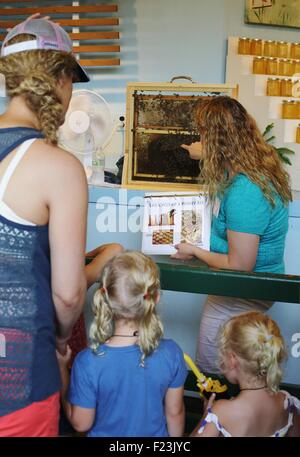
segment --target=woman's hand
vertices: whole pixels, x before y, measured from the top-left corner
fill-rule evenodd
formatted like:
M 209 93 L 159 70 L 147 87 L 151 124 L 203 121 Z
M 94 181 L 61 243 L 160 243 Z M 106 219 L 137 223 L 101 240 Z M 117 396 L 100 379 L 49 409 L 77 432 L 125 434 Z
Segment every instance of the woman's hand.
M 65 356 L 66 355 L 68 346 L 67 343 L 70 337 L 66 338 L 61 338 L 57 336 L 56 337 L 56 349 L 57 353 L 61 354 L 61 356 Z
M 195 254 L 194 253 L 195 246 L 192 244 L 187 242 L 183 242 L 174 246 L 177 251 L 176 253 L 171 255 L 171 258 L 179 259 L 184 260 L 189 260 L 193 258 Z
M 39 19 L 50 20 L 50 16 L 45 16 L 41 17 L 41 13 L 37 12 L 38 13 L 35 13 L 28 17 L 26 20 Z
M 190 158 L 194 160 L 201 160 L 203 157 L 203 152 L 202 143 L 200 142 L 194 142 L 189 145 L 183 144 L 182 143 L 181 147 L 186 150 L 189 154 Z
M 38 13 L 33 14 L 29 16 L 26 20 L 26 21 L 34 19 L 41 19 L 50 20 L 50 16 L 45 16 L 41 17 L 41 13 L 38 12 Z M 13 28 L 11 27 L 10 27 L 5 30 L 8 32 Z
M 62 367 L 68 367 L 70 363 L 72 354 L 72 351 L 69 345 L 67 345 L 65 354 L 63 356 L 57 349 L 56 353 L 59 364 Z

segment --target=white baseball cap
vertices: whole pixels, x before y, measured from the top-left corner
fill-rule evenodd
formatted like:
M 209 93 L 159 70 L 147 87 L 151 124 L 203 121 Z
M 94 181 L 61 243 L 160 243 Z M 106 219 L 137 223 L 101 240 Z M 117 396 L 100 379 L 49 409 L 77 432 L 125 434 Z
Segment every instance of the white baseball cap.
M 73 44 L 66 31 L 57 24 L 47 19 L 39 19 L 28 19 L 23 22 L 18 24 L 8 32 L 1 46 L 1 57 L 20 52 L 30 50 L 46 49 L 58 51 L 72 52 Z M 88 82 L 90 79 L 85 71 L 76 59 L 77 67 L 77 77 L 76 82 Z M 7 44 L 13 38 L 22 34 L 28 34 L 33 35 L 36 39 L 16 43 L 11 45 Z

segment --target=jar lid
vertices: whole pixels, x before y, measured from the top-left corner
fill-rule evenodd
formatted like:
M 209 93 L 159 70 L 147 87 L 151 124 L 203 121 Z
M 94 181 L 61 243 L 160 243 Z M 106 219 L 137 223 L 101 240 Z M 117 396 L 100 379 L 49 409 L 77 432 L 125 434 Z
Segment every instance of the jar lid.
M 279 59 L 279 62 L 290 62 L 290 60 L 288 59 Z
M 283 104 L 288 103 L 296 104 L 299 103 L 298 101 L 294 100 L 283 100 Z
M 275 57 L 267 57 L 266 60 L 269 60 L 274 61 L 275 60 L 276 62 L 277 58 Z
M 250 40 L 250 38 L 245 37 L 241 37 L 238 39 L 243 40 Z
M 262 41 L 262 39 L 261 39 L 256 38 L 252 40 L 257 42 L 259 41 Z
M 287 42 L 285 41 L 278 41 L 279 44 L 287 44 Z
M 269 80 L 267 81 L 275 81 L 280 80 L 280 78 L 272 77 L 271 77 L 267 79 Z
M 288 82 L 292 82 L 292 79 L 290 78 L 283 78 L 283 80 Z

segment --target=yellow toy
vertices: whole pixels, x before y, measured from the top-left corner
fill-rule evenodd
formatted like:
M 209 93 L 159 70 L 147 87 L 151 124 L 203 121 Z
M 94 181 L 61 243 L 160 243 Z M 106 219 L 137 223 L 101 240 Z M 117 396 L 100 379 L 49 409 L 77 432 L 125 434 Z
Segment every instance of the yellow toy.
M 200 390 L 199 394 L 201 398 L 204 398 L 203 391 L 210 392 L 214 392 L 219 393 L 223 392 L 227 390 L 227 386 L 225 385 L 221 385 L 219 380 L 213 380 L 209 377 L 207 377 L 202 373 L 199 370 L 193 361 L 188 355 L 184 353 L 184 357 L 185 361 L 187 364 L 191 369 L 195 375 L 197 379 L 197 386 Z

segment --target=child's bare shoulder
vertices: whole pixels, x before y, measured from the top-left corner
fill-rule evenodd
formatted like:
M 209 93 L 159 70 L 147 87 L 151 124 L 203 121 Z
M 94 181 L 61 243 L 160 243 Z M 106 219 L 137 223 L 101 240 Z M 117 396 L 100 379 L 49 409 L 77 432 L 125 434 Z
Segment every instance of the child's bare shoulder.
M 213 404 L 212 411 L 215 414 L 219 417 L 226 417 L 230 416 L 232 418 L 238 418 L 241 414 L 242 410 L 244 415 L 245 413 L 245 406 L 243 400 L 237 396 L 227 400 L 225 399 L 218 400 Z

